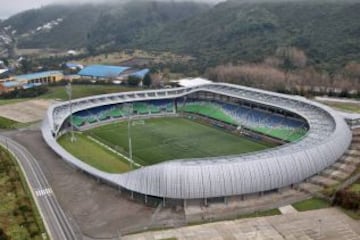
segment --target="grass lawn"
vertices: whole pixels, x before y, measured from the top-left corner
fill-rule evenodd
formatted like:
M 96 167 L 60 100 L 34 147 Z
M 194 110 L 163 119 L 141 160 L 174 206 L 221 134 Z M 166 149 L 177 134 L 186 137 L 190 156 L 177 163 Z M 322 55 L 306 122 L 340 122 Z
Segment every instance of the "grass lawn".
M 353 192 L 359 192 L 360 194 L 360 182 L 359 181 L 351 185 L 349 190 Z
M 331 207 L 330 206 L 330 203 L 324 200 L 316 198 L 313 198 L 309 199 L 295 203 L 293 205 L 294 208 L 299 211 L 305 211 L 318 209 Z
M 141 88 L 129 87 L 120 86 L 116 85 L 95 85 L 87 84 L 85 85 L 72 85 L 73 93 L 73 99 L 85 97 L 95 95 L 103 94 L 120 92 L 133 91 L 141 90 Z M 65 90 L 65 86 L 48 86 L 49 91 L 41 96 L 35 97 L 38 99 L 51 99 L 64 100 L 62 101 L 69 100 Z M 18 98 L 14 99 L 0 99 L 0 105 L 4 105 L 9 104 L 22 102 L 34 99 L 34 98 Z
M 351 112 L 360 113 L 360 102 L 359 104 L 353 103 L 335 102 L 326 101 L 322 101 L 322 103 L 338 109 L 344 111 Z
M 133 88 L 115 85 L 72 85 L 73 97 L 73 99 L 90 96 L 95 95 L 111 93 L 130 91 L 135 91 L 140 89 L 136 88 Z M 65 88 L 64 86 L 52 86 L 54 87 L 49 87 L 49 92 L 45 94 L 38 97 L 39 98 L 51 99 L 55 99 L 68 100 L 68 97 L 66 93 Z
M 238 216 L 238 219 L 247 218 L 259 217 L 272 216 L 277 215 L 281 215 L 281 214 L 280 210 L 276 208 L 277 209 L 271 209 L 258 212 L 247 214 L 242 215 Z
M 18 122 L 2 117 L 0 117 L 0 129 L 10 129 L 15 127 Z
M 20 171 L 18 166 L 12 156 L 0 146 L 0 239 L 26 239 L 39 240 L 43 239 L 42 234 L 46 232 L 41 219 L 26 182 Z
M 279 209 L 275 208 L 276 209 L 271 209 L 267 210 L 259 211 L 251 213 L 239 215 L 233 218 L 227 218 L 215 220 L 216 223 L 218 221 L 225 221 L 237 219 L 253 218 L 258 217 L 263 217 L 270 216 L 281 215 L 281 213 Z M 198 225 L 205 224 L 209 222 L 214 222 L 214 221 L 208 221 L 205 220 L 201 221 L 193 221 L 188 223 L 188 226 Z
M 76 157 L 90 165 L 100 170 L 111 173 L 121 173 L 130 170 L 129 163 L 115 154 L 107 150 L 101 146 L 87 138 L 87 136 L 80 134 L 76 134 L 76 142 L 72 143 L 69 135 L 65 135 L 61 137 L 58 141 L 65 149 Z
M 25 98 L 21 98 L 19 99 L 0 99 L 0 105 L 4 105 L 16 103 L 21 102 L 28 100 L 30 99 Z
M 360 192 L 360 183 L 355 183 L 357 184 L 353 184 L 350 188 L 351 191 L 356 192 Z
M 159 119 L 146 119 L 143 124 L 133 124 L 138 122 L 134 121 L 131 128 L 131 132 L 133 151 L 133 157 L 136 162 L 142 165 L 149 165 L 172 159 L 210 157 L 244 153 L 263 150 L 273 146 L 266 143 L 253 141 L 247 138 L 234 135 L 230 133 L 226 132 L 222 129 L 208 126 L 183 118 L 161 118 Z M 87 131 L 86 134 L 90 135 L 109 146 L 127 155 L 128 149 L 128 140 L 127 121 L 123 122 L 119 122 L 107 125 Z
M 360 210 L 353 210 L 345 209 L 340 207 L 341 211 L 342 211 L 350 217 L 356 220 L 360 220 Z

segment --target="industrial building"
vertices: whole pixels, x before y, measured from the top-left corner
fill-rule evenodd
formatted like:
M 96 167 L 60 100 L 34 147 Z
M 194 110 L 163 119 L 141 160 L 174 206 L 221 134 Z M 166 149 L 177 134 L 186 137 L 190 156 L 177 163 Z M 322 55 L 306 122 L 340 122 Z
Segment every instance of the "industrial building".
M 9 92 L 14 90 L 15 89 L 26 89 L 46 84 L 54 83 L 64 79 L 64 76 L 62 72 L 58 71 L 44 71 L 42 72 L 33 73 L 27 74 L 19 75 L 11 77 L 0 82 L 0 92 Z

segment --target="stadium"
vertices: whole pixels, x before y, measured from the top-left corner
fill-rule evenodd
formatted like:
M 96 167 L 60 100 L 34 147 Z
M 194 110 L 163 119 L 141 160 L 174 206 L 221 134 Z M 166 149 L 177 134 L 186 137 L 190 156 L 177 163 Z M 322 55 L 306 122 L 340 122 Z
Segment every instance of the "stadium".
M 329 107 L 313 102 L 301 97 L 280 94 L 236 85 L 221 83 L 211 83 L 198 86 L 119 93 L 94 96 L 57 104 L 50 107 L 42 124 L 42 135 L 47 144 L 65 161 L 86 173 L 122 190 L 144 196 L 145 202 L 148 196 L 169 200 L 208 199 L 216 199 L 272 191 L 299 183 L 315 175 L 337 161 L 349 147 L 352 137 L 351 132 L 344 119 Z M 70 152 L 61 144 L 61 139 L 75 128 L 79 138 L 83 134 L 105 148 L 122 156 L 128 168 L 123 171 L 108 171 L 87 163 Z M 81 149 L 84 153 L 89 149 Z

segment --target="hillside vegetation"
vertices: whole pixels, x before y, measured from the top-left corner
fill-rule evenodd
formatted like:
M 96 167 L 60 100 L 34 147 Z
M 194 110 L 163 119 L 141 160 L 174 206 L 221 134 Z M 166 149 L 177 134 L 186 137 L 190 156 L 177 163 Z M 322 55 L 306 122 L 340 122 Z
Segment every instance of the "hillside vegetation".
M 17 239 L 21 240 L 24 239 L 28 239 L 39 240 L 47 238 L 43 224 L 32 198 L 26 182 L 21 173 L 14 159 L 10 154 L 10 153 L 0 146 L 0 226 L 0 239 L 4 240 Z
M 140 1 L 131 2 L 118 1 L 118 2 L 98 4 L 60 5 L 52 5 L 38 9 L 30 10 L 13 16 L 0 24 L 1 27 L 10 26 L 17 32 L 18 44 L 20 48 L 54 48 L 71 49 L 85 47 L 89 45 L 96 47 L 103 44 L 107 45 L 111 43 L 118 45 L 128 44 L 130 42 L 135 42 L 146 36 L 148 32 L 157 30 L 163 26 L 186 18 L 198 13 L 208 8 L 208 4 L 185 2 L 162 2 Z M 55 25 L 51 26 L 51 28 L 38 30 L 38 28 L 57 20 L 61 20 Z
M 181 64 L 171 66 L 178 71 L 185 72 L 204 73 L 207 68 L 230 63 L 234 65 L 260 63 L 270 57 L 281 55 L 281 49 L 293 49 L 306 57 L 305 66 L 311 66 L 321 74 L 324 70 L 331 76 L 352 62 L 360 62 L 360 1 L 303 0 L 283 1 L 267 0 L 269 1 L 231 0 L 214 5 L 192 2 L 135 1 L 93 5 L 51 6 L 18 14 L 2 22 L 0 26 L 12 26 L 17 32 L 18 46 L 30 48 L 87 48 L 90 54 L 116 51 L 124 49 L 139 49 L 161 51 L 167 51 L 194 56 L 196 60 L 185 66 Z M 62 20 L 50 29 L 32 32 L 40 26 L 55 19 Z M 299 67 L 287 64 L 286 59 L 280 67 L 287 70 Z
M 334 67 L 338 67 L 350 60 L 360 60 L 360 6 L 360 2 L 343 2 L 305 1 L 283 2 L 263 2 L 257 3 L 233 1 L 218 4 L 210 10 L 202 14 L 173 25 L 169 25 L 159 34 L 143 42 L 144 46 L 157 49 L 171 49 L 191 54 L 200 58 L 207 64 L 213 65 L 221 63 L 232 62 L 236 63 L 244 61 L 260 61 L 266 56 L 274 55 L 277 48 L 289 46 L 296 47 L 304 50 L 309 59 L 309 63 L 330 69 Z

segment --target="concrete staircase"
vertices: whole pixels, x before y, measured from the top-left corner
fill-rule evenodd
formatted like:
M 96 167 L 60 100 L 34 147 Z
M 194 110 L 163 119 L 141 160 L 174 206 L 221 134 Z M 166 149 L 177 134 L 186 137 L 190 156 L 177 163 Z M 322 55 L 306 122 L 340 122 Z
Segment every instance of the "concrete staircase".
M 352 142 L 350 148 L 346 152 L 336 163 L 322 171 L 322 172 L 308 179 L 304 182 L 299 184 L 296 189 L 306 193 L 313 194 L 317 193 L 329 187 L 335 186 L 349 178 L 356 170 L 360 165 L 360 129 L 355 129 L 357 130 L 353 130 L 353 137 Z

